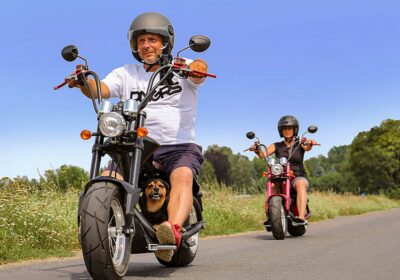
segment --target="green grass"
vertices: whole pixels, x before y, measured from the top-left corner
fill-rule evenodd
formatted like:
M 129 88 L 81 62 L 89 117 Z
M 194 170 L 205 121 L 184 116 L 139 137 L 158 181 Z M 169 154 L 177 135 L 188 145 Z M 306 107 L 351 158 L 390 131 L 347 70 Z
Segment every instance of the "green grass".
M 204 197 L 203 204 L 204 208 L 203 217 L 206 223 L 205 230 L 201 231 L 201 236 L 218 235 L 230 234 L 248 231 L 262 230 L 262 222 L 265 215 L 263 210 L 264 204 L 261 196 L 238 197 L 228 192 L 214 192 Z
M 62 193 L 52 190 L 33 191 L 22 187 L 13 189 L 0 189 L 0 264 L 2 264 L 31 259 L 71 256 L 80 248 L 77 236 L 77 221 L 76 217 L 78 198 L 78 191 L 73 191 Z M 206 186 L 203 199 L 204 211 L 203 215 L 206 222 L 206 229 L 201 232 L 201 236 L 219 235 L 258 230 L 263 230 L 262 223 L 265 219 L 264 212 L 264 195 L 258 195 L 246 197 L 238 196 L 224 186 L 214 187 Z M 312 193 L 310 197 L 310 205 L 312 212 L 311 222 L 331 218 L 342 215 L 350 215 L 399 207 L 400 203 L 389 199 L 383 196 L 364 196 L 338 195 L 330 193 Z
M 262 224 L 265 220 L 264 201 L 264 195 L 256 195 L 248 197 L 237 196 L 226 188 L 213 186 L 209 187 L 203 200 L 204 208 L 203 216 L 206 223 L 206 228 L 200 233 L 203 236 L 229 234 L 248 231 L 263 230 Z M 363 196 L 347 195 L 340 195 L 333 193 L 321 193 L 315 192 L 309 195 L 310 201 L 309 205 L 311 210 L 312 215 L 308 222 L 317 221 L 334 218 L 338 216 L 355 215 L 375 211 L 392 209 L 400 206 L 400 201 L 396 201 L 380 195 Z
M 386 210 L 398 207 L 400 206 L 400 202 L 398 201 L 392 200 L 382 195 L 361 196 L 347 195 L 340 195 L 333 193 L 319 193 L 317 192 L 310 195 L 310 203 L 309 203 L 312 213 L 311 222 L 314 221 L 329 219 L 339 216 L 354 215 L 361 214 L 373 211 Z
M 64 194 L 54 191 L 46 191 L 36 192 L 22 189 L 6 190 L 0 190 L 0 264 L 5 263 L 35 258 L 45 258 L 51 256 L 69 256 L 73 254 L 73 250 L 79 249 L 79 243 L 77 237 L 77 231 L 76 212 L 78 197 L 78 192 L 69 192 Z

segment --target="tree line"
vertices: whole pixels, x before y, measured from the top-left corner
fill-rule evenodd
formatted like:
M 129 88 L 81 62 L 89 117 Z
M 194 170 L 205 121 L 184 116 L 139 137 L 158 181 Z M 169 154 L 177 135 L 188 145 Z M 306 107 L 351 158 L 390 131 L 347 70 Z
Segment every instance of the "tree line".
M 353 140 L 351 144 L 332 148 L 328 153 L 327 157 L 323 156 L 314 157 L 306 161 L 311 184 L 316 189 L 323 191 L 331 191 L 339 193 L 343 193 L 348 192 L 356 194 L 384 194 L 396 198 L 400 198 L 400 120 L 393 120 L 389 119 L 384 121 L 378 126 L 374 127 L 368 131 L 360 132 Z
M 329 150 L 327 156 L 320 155 L 309 159 L 305 161 L 305 167 L 313 190 L 341 193 L 366 194 L 383 194 L 395 198 L 400 198 L 400 120 L 394 120 L 388 119 L 368 131 L 360 132 L 353 140 L 351 144 L 335 147 Z M 266 168 L 264 162 L 256 157 L 250 158 L 239 153 L 235 154 L 229 147 L 214 145 L 210 145 L 204 153 L 205 160 L 202 166 L 199 177 L 200 183 L 206 187 L 216 185 L 224 186 L 238 193 L 253 194 L 262 192 L 265 186 L 266 180 L 262 175 Z M 64 165 L 57 169 L 46 170 L 39 180 L 35 179 L 29 179 L 25 176 L 12 179 L 5 177 L 0 180 L 0 188 L 11 188 L 21 186 L 27 186 L 38 189 L 55 189 L 62 192 L 71 188 L 76 189 L 81 189 L 88 179 L 88 174 L 83 168 L 73 166 Z

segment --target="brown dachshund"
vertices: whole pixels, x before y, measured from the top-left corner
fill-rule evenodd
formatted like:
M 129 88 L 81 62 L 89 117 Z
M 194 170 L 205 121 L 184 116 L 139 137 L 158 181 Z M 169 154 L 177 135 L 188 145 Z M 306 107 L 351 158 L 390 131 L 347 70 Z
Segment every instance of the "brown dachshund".
M 142 210 L 143 214 L 146 218 L 153 226 L 155 228 L 164 221 L 168 220 L 167 212 L 167 208 L 169 197 L 169 192 L 170 188 L 168 183 L 161 179 L 153 179 L 145 183 L 144 194 L 142 197 L 143 203 Z

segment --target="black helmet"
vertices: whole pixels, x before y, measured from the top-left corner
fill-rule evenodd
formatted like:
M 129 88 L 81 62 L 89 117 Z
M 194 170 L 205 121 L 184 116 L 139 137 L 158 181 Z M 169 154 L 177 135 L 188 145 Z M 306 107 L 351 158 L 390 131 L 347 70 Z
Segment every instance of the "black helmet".
M 294 128 L 294 136 L 296 136 L 298 135 L 299 127 L 299 123 L 297 119 L 294 116 L 288 115 L 281 117 L 279 121 L 278 122 L 278 129 L 280 137 L 283 137 L 282 128 L 282 127 L 286 127 L 290 126 Z
M 174 43 L 174 30 L 172 25 L 168 19 L 164 16 L 158 13 L 153 12 L 149 12 L 140 15 L 134 19 L 129 29 L 128 34 L 128 38 L 133 55 L 139 62 L 143 62 L 137 51 L 137 36 L 144 33 L 150 33 L 157 34 L 161 36 L 164 44 L 163 54 L 170 54 L 172 50 Z

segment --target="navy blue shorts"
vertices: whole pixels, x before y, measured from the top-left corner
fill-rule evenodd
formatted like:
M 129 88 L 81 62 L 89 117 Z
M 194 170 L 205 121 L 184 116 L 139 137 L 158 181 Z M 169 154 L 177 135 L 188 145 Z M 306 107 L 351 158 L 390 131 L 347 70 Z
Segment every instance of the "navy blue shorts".
M 204 160 L 202 153 L 202 147 L 196 144 L 192 143 L 184 143 L 186 144 L 166 145 L 162 145 L 154 152 L 153 156 L 153 160 L 157 162 L 163 166 L 164 170 L 168 177 L 169 177 L 174 170 L 180 167 L 187 167 L 191 169 L 195 177 L 199 174 L 201 164 Z M 110 161 L 105 169 L 115 171 L 118 173 L 122 174 L 119 168 L 115 162 Z
M 153 160 L 159 163 L 163 166 L 166 173 L 169 177 L 174 170 L 180 167 L 186 167 L 190 168 L 196 177 L 199 173 L 201 164 L 204 160 L 202 153 L 202 147 L 196 144 L 192 143 L 184 143 L 186 144 L 167 145 L 163 145 L 158 148 L 155 152 L 153 156 Z

